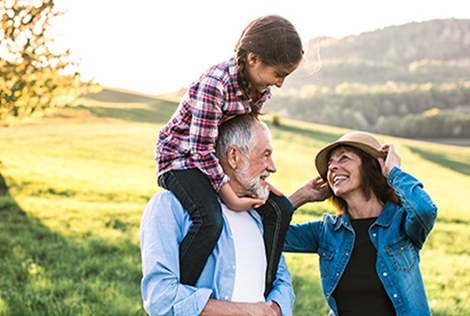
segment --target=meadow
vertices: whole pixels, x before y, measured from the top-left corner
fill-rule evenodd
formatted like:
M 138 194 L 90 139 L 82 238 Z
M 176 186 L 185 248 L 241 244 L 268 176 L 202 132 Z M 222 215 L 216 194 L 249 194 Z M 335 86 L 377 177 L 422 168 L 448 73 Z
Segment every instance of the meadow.
M 83 98 L 80 106 L 61 110 L 37 122 L 18 126 L 14 128 L 0 127 L 0 187 L 0 315 L 117 315 L 145 315 L 140 292 L 141 268 L 139 229 L 142 212 L 149 198 L 159 190 L 155 180 L 154 145 L 159 129 L 170 117 L 177 105 L 174 101 L 120 91 L 105 89 L 101 93 Z M 402 159 L 402 168 L 420 179 L 438 207 L 439 214 L 435 227 L 421 253 L 421 267 L 433 315 L 470 315 L 470 203 L 466 196 L 470 190 L 470 148 L 438 144 L 377 135 L 382 142 L 393 142 Z M 269 180 L 286 195 L 316 174 L 313 164 L 314 154 L 328 142 L 334 141 L 348 130 L 282 119 L 280 126 L 273 126 L 266 116 L 273 135 L 274 157 L 278 171 Z M 327 315 L 328 310 L 321 291 L 317 255 L 286 254 L 296 294 L 294 312 L 295 316 Z M 321 218 L 322 213 L 334 211 L 327 202 L 306 205 L 296 211 L 293 222 L 302 222 Z

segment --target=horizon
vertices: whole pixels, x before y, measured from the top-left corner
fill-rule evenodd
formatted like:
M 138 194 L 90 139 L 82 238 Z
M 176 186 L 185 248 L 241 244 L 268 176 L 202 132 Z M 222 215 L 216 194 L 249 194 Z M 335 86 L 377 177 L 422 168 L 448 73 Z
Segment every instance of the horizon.
M 208 68 L 233 56 L 233 47 L 246 24 L 259 16 L 270 14 L 279 14 L 290 20 L 296 28 L 304 43 L 319 36 L 340 38 L 409 23 L 451 18 L 470 19 L 470 3 L 462 5 L 460 0 L 447 0 L 444 5 L 429 3 L 423 0 L 412 1 L 398 0 L 391 6 L 384 8 L 383 4 L 372 0 L 321 2 L 306 7 L 305 1 L 293 0 L 288 3 L 278 0 L 270 1 L 268 7 L 263 3 L 241 0 L 236 6 L 214 0 L 190 1 L 160 4 L 150 0 L 136 0 L 131 4 L 123 0 L 78 1 L 56 0 L 59 8 L 68 10 L 60 23 L 62 36 L 58 42 L 64 47 L 70 48 L 73 57 L 82 60 L 78 70 L 85 81 L 92 79 L 101 85 L 153 95 L 174 92 L 186 87 Z

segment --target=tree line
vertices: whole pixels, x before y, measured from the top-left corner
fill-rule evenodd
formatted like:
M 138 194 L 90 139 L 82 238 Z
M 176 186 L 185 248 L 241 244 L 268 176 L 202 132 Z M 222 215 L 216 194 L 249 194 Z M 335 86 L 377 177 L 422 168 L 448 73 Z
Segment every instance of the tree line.
M 470 29 L 470 20 L 445 19 L 395 26 L 338 39 L 319 37 L 306 43 L 306 56 L 300 67 L 285 82 L 283 89 L 273 91 L 277 95 L 266 105 L 266 111 L 275 112 L 295 119 L 404 137 L 419 137 L 470 138 L 470 99 L 469 95 L 470 71 L 470 42 L 468 36 Z
M 285 92 L 281 91 L 275 91 L 276 97 L 267 104 L 266 110 L 270 112 L 277 112 L 295 119 L 311 122 L 379 133 L 402 137 L 415 138 L 439 137 L 448 138 L 470 138 L 470 80 L 461 82 L 443 83 L 438 85 L 430 83 L 424 84 L 398 84 L 394 82 L 371 86 L 357 83 L 342 83 L 333 88 L 310 85 L 303 86 L 300 90 L 291 89 Z

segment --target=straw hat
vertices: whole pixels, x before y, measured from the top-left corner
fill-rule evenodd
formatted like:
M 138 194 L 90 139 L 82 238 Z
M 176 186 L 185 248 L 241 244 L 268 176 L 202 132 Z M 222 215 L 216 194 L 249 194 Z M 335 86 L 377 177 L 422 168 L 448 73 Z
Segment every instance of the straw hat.
M 316 156 L 315 160 L 315 164 L 318 171 L 323 180 L 327 181 L 328 162 L 329 156 L 332 150 L 337 147 L 344 145 L 351 146 L 359 149 L 369 154 L 373 157 L 376 158 L 380 157 L 385 158 L 385 156 L 381 151 L 382 145 L 378 139 L 374 136 L 370 134 L 363 132 L 352 132 L 344 135 L 336 141 L 326 146 L 319 151 Z

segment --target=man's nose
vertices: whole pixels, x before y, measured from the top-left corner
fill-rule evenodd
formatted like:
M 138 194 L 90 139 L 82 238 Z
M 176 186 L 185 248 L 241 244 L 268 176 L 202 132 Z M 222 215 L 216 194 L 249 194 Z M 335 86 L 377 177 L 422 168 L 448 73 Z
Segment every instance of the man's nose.
M 267 168 L 269 172 L 274 173 L 277 171 L 275 164 L 272 158 L 270 158 L 268 162 L 268 164 Z

